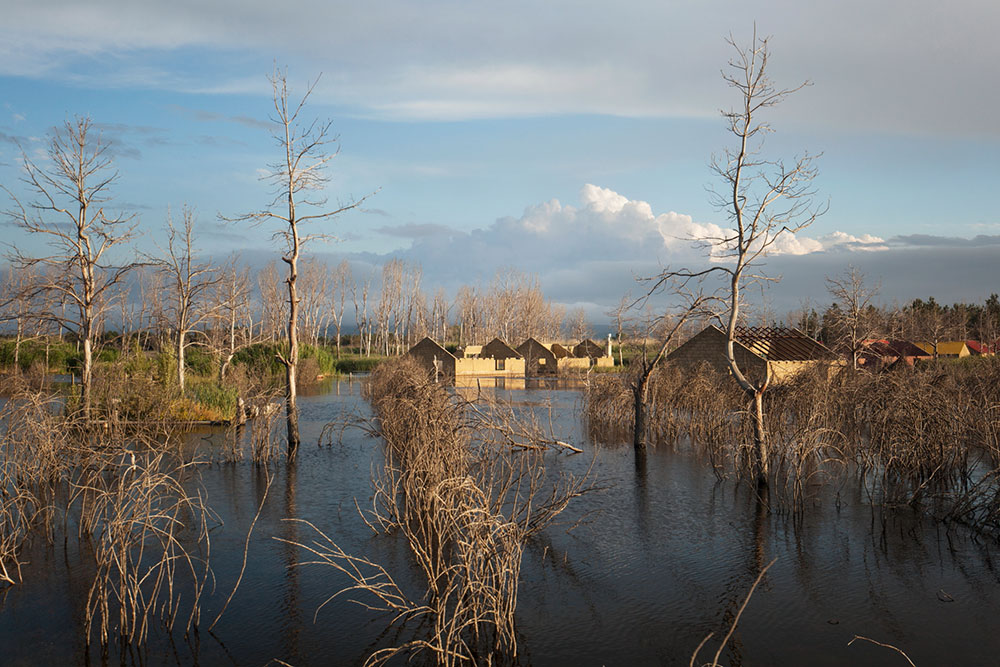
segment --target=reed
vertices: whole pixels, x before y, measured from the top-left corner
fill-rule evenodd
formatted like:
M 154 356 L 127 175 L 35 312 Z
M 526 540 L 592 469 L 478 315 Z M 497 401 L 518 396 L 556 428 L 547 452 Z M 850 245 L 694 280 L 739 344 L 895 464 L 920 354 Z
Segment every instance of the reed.
M 545 452 L 573 450 L 545 432 L 543 423 L 523 419 L 513 408 L 496 402 L 470 403 L 427 379 L 425 373 L 408 358 L 379 365 L 364 389 L 378 421 L 372 426 L 385 442 L 385 462 L 373 475 L 374 501 L 364 520 L 376 531 L 400 535 L 407 543 L 426 589 L 418 601 L 406 596 L 388 571 L 367 559 L 347 554 L 329 537 L 317 530 L 315 540 L 301 545 L 317 558 L 311 562 L 333 566 L 352 583 L 338 593 L 365 593 L 364 606 L 392 614 L 391 623 L 421 624 L 422 631 L 412 640 L 373 652 L 366 664 L 381 664 L 397 655 L 421 656 L 433 664 L 506 663 L 517 659 L 515 616 L 521 560 L 526 541 L 556 518 L 572 499 L 591 488 L 585 478 L 551 477 L 545 470 Z

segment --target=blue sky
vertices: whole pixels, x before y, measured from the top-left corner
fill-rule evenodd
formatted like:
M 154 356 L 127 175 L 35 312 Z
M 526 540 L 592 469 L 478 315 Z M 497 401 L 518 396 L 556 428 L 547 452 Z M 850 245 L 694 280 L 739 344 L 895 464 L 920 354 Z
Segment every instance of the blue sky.
M 333 121 L 343 149 L 330 168 L 329 198 L 346 200 L 379 190 L 362 211 L 344 215 L 329 228 L 341 241 L 314 251 L 372 266 L 394 255 L 423 264 L 426 286 L 486 282 L 501 265 L 538 273 L 549 297 L 597 313 L 615 304 L 636 275 L 649 275 L 661 266 L 707 262 L 693 247 L 669 239 L 726 221 L 709 203 L 709 159 L 729 143 L 718 110 L 737 102 L 718 74 L 731 54 L 725 36 L 747 43 L 754 29 L 772 36 L 772 76 L 785 85 L 813 82 L 773 112 L 768 153 L 790 159 L 803 150 L 822 154 L 816 188 L 831 209 L 795 245 L 769 260 L 769 270 L 786 278 L 769 297 L 780 311 L 807 300 L 827 302 L 822 279 L 855 264 L 882 285 L 885 302 L 933 295 L 942 301 L 979 300 L 1000 289 L 1000 220 L 991 201 L 998 175 L 997 77 L 999 8 L 993 3 L 873 2 L 621 2 L 512 2 L 494 6 L 462 2 L 380 3 L 300 2 L 43 2 L 0 2 L 0 182 L 17 192 L 18 146 L 35 156 L 51 128 L 76 115 L 89 115 L 117 145 L 117 203 L 140 214 L 146 251 L 161 238 L 167 206 L 196 208 L 204 253 L 220 256 L 234 248 L 255 262 L 268 256 L 268 231 L 220 225 L 216 218 L 257 209 L 271 200 L 258 172 L 278 155 L 267 131 L 272 66 L 285 65 L 294 91 L 322 74 L 307 112 Z M 11 231 L 7 241 L 26 248 L 33 242 Z

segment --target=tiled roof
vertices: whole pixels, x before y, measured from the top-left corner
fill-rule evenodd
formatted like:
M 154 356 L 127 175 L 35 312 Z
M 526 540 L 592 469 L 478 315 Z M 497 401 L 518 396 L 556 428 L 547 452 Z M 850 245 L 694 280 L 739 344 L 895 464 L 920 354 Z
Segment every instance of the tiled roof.
M 967 340 L 965 343 L 972 353 L 979 355 L 991 354 L 994 352 L 991 345 L 978 342 L 980 341 Z
M 737 327 L 735 339 L 742 345 L 759 355 L 771 361 L 791 361 L 835 359 L 836 355 L 823 345 L 796 329 L 781 327 Z

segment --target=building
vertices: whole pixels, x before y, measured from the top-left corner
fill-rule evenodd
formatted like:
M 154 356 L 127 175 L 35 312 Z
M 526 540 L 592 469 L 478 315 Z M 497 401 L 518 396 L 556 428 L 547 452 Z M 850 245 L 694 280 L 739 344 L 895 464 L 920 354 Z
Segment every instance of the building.
M 965 342 L 970 351 L 973 356 L 992 356 L 995 352 L 995 347 L 987 343 L 982 343 L 978 341 L 970 340 L 965 341 Z
M 614 366 L 613 358 L 610 353 L 611 348 L 610 344 L 605 348 L 597 344 L 593 341 L 589 339 L 585 339 L 572 348 L 574 358 L 588 359 L 588 366 L 610 367 Z
M 917 361 L 931 359 L 932 356 L 916 345 L 908 341 L 891 339 L 865 340 L 858 358 L 859 367 L 878 370 L 901 363 L 912 367 Z
M 517 374 L 525 376 L 525 361 L 523 356 L 501 339 L 495 338 L 482 347 L 479 356 L 493 360 L 495 368 L 498 374 L 509 375 Z
M 523 357 L 525 364 L 525 371 L 527 375 L 555 374 L 558 370 L 558 359 L 552 349 L 533 338 L 528 338 L 515 349 Z
M 939 341 L 936 346 L 931 342 L 919 342 L 915 344 L 932 357 L 945 358 L 962 358 L 970 356 L 973 354 L 967 345 L 965 341 Z
M 428 374 L 435 378 L 453 379 L 460 376 L 525 376 L 525 363 L 518 353 L 498 339 L 488 344 L 500 343 L 492 348 L 503 355 L 513 351 L 513 355 L 500 357 L 484 356 L 482 349 L 479 356 L 468 356 L 456 357 L 430 338 L 424 338 L 411 348 L 408 354 L 416 359 L 427 370 Z
M 807 369 L 823 367 L 831 376 L 843 367 L 845 362 L 823 345 L 796 329 L 789 328 L 751 327 L 737 327 L 734 343 L 734 356 L 741 371 L 750 381 L 759 383 L 769 376 L 771 383 L 780 383 Z M 711 325 L 666 356 L 669 361 L 680 366 L 692 368 L 705 363 L 723 373 L 729 372 L 726 349 L 728 339 L 726 333 L 717 326 Z

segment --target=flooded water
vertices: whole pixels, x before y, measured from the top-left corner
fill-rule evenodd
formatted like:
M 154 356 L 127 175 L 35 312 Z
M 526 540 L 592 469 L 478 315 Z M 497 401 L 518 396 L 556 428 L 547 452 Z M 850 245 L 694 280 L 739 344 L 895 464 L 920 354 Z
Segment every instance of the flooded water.
M 579 418 L 580 392 L 560 385 L 487 387 L 481 382 L 461 392 L 493 391 L 527 407 L 553 412 L 560 438 L 586 450 L 581 455 L 550 454 L 548 466 L 583 474 L 596 456 L 593 473 L 601 489 L 578 499 L 525 550 L 517 610 L 521 665 L 687 665 L 696 646 L 710 631 L 715 633 L 699 657 L 709 662 L 761 567 L 776 559 L 743 614 L 721 662 L 732 665 L 906 665 L 896 652 L 864 642 L 847 643 L 857 634 L 900 647 L 918 665 L 997 665 L 999 652 L 1000 576 L 993 566 L 996 549 L 955 527 L 947 528 L 904 511 L 885 513 L 871 509 L 861 488 L 822 490 L 798 519 L 767 512 L 750 488 L 715 478 L 708 463 L 686 451 L 654 450 L 638 465 L 630 446 L 597 447 L 589 442 Z M 408 636 L 385 631 L 388 619 L 339 597 L 321 606 L 348 581 L 329 567 L 306 564 L 308 553 L 273 538 L 307 542 L 315 535 L 307 526 L 284 519 L 306 519 L 335 539 L 346 551 L 381 563 L 413 595 L 418 592 L 407 547 L 392 537 L 373 535 L 357 515 L 355 500 L 364 508 L 371 503 L 370 470 L 381 458 L 379 443 L 358 430 L 347 430 L 340 445 L 316 446 L 323 425 L 346 412 L 367 413 L 358 382 L 343 381 L 302 399 L 303 446 L 295 466 L 258 467 L 249 462 L 208 464 L 201 468 L 201 483 L 222 524 L 212 531 L 211 562 L 216 586 L 203 605 L 201 632 L 187 638 L 154 632 L 148 648 L 137 654 L 113 654 L 108 661 L 150 664 L 263 665 L 276 658 L 292 665 L 360 664 L 377 647 L 398 644 Z M 83 610 L 92 572 L 74 539 L 48 544 L 37 538 L 24 554 L 24 583 L 9 589 L 0 600 L 0 664 L 20 665 L 101 663 L 100 652 L 84 650 Z M 263 513 L 250 540 L 246 570 L 230 606 L 211 633 L 205 631 L 225 603 L 240 572 L 247 531 L 266 491 Z M 213 433 L 196 434 L 207 455 L 213 446 Z

